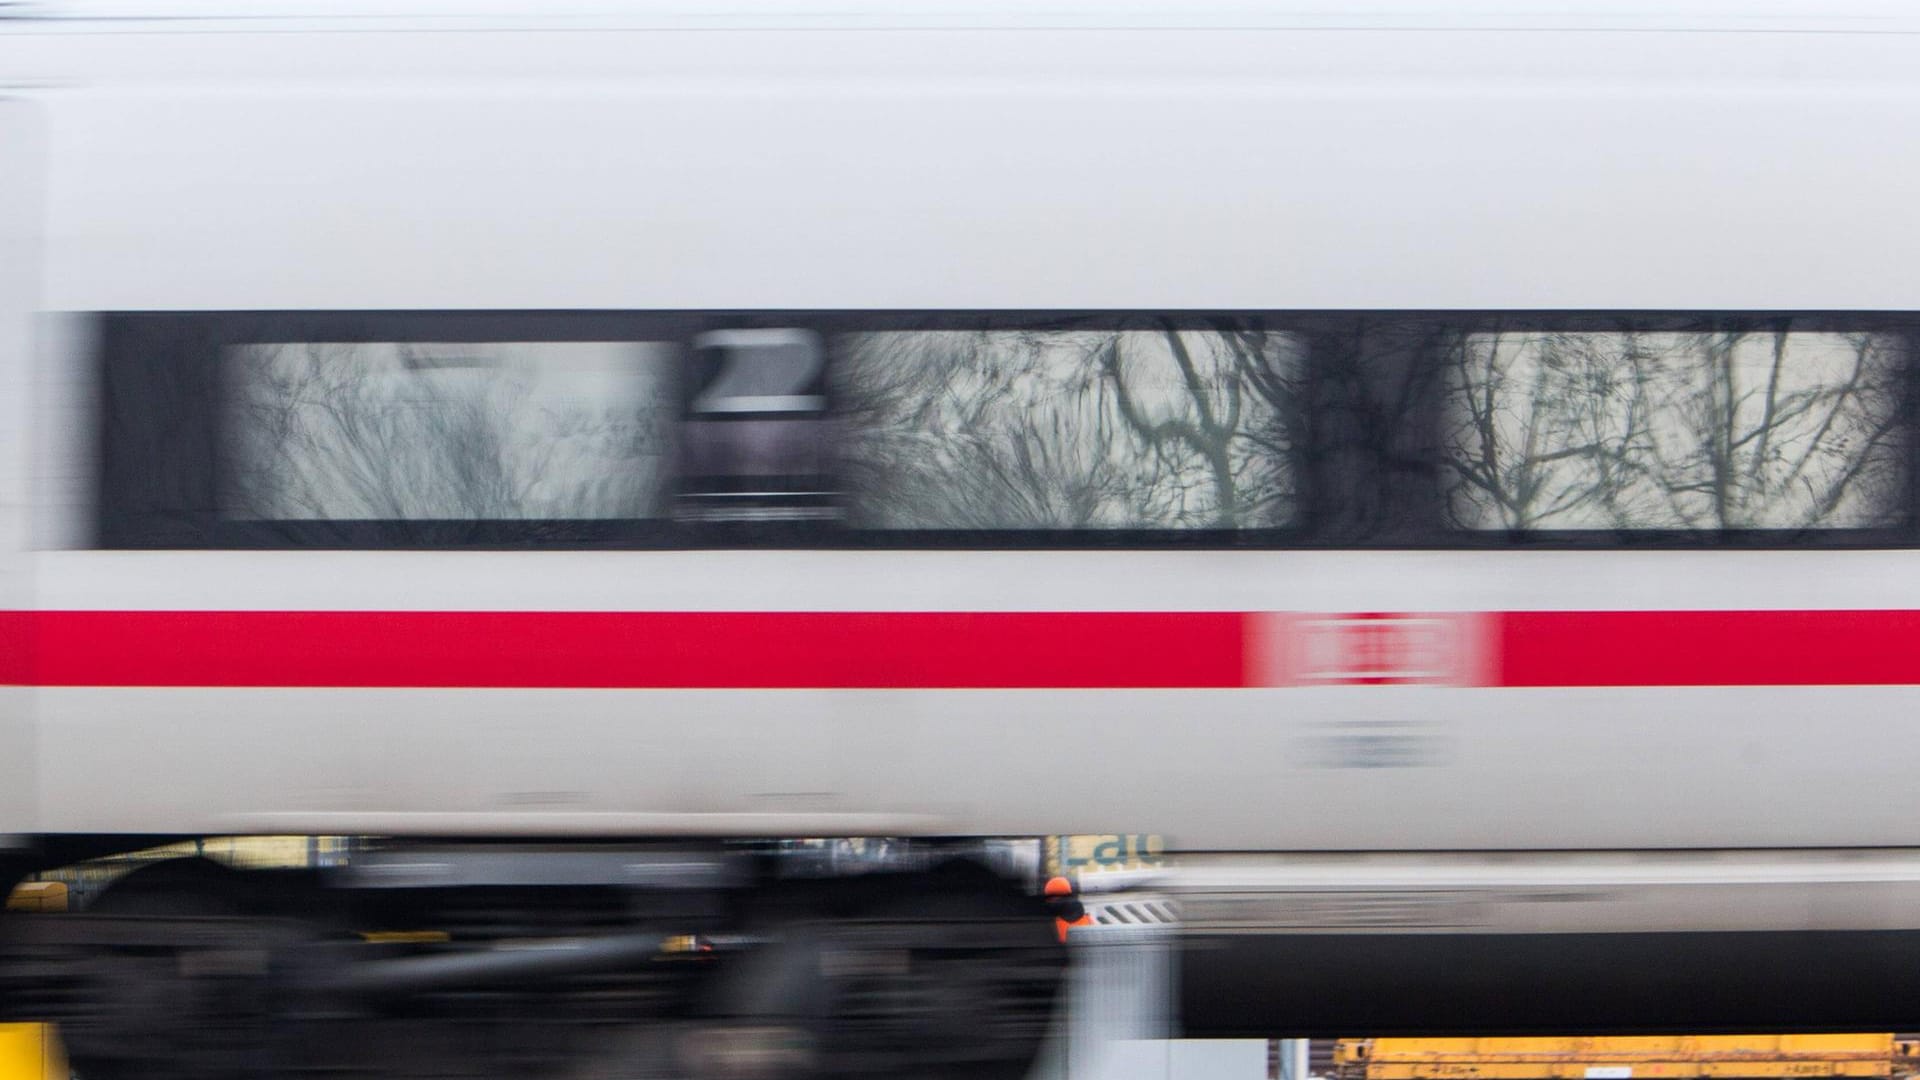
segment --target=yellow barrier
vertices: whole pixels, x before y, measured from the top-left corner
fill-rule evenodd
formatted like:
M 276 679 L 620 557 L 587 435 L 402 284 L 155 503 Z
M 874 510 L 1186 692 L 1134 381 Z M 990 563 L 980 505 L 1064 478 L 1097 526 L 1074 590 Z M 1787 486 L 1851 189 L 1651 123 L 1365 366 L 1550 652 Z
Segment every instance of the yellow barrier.
M 64 1080 L 69 1074 L 57 1039 L 48 1025 L 36 1024 L 0 1024 L 0 1080 Z
M 26 1023 L 0 1024 L 0 1080 L 65 1080 L 69 1074 L 59 1042 L 50 1025 Z M 4 907 L 11 911 L 46 912 L 68 910 L 68 887 L 54 880 L 19 884 L 6 899 Z
M 1778 1080 L 1782 1078 L 1884 1078 L 1909 1071 L 1905 1051 L 1890 1034 L 1842 1034 L 1836 1035 L 1571 1037 L 1341 1040 L 1334 1055 L 1341 1080 L 1736 1080 Z

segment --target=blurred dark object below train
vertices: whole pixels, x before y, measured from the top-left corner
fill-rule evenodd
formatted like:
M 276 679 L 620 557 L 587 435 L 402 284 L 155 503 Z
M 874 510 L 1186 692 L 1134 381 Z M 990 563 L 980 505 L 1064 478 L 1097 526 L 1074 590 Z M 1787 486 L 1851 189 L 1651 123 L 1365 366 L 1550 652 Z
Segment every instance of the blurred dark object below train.
M 110 883 L 83 913 L 55 913 L 63 881 L 25 888 L 0 926 L 0 1018 L 56 1021 L 74 1067 L 89 1080 L 325 1075 L 497 1076 L 502 1068 L 546 1076 L 604 1075 L 897 1077 L 909 1068 L 959 1080 L 1016 1080 L 1025 1073 L 1052 1018 L 1065 954 L 1046 904 L 980 863 L 939 852 L 891 850 L 864 874 L 827 876 L 815 857 L 784 858 L 766 845 L 723 853 L 600 847 L 540 851 L 373 846 L 343 866 L 236 870 L 212 859 L 182 856 L 146 862 Z

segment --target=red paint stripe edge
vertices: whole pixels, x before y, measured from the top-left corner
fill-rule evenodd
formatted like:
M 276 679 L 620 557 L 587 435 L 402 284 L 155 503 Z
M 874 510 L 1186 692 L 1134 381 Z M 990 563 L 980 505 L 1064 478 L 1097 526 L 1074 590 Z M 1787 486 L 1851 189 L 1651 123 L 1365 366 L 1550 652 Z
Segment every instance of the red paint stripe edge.
M 432 612 L 0 611 L 0 684 L 51 686 L 962 689 L 967 688 L 1229 688 L 1251 685 L 1261 676 L 1260 650 L 1272 648 L 1268 614 L 1220 612 L 738 612 Z M 1920 610 L 1509 612 L 1490 615 L 1487 684 L 1514 687 L 1920 685 Z
M 902 613 L 138 612 L 27 612 L 29 645 L 14 655 L 11 681 L 48 686 L 185 686 L 601 688 L 1116 688 L 1238 686 L 1244 682 L 1242 615 L 1232 613 Z M 16 640 L 24 634 L 17 624 L 5 636 Z
M 1497 646 L 1500 686 L 1534 686 L 1887 685 L 1920 684 L 1920 610 L 1774 610 L 1740 611 L 1512 612 L 1500 616 Z

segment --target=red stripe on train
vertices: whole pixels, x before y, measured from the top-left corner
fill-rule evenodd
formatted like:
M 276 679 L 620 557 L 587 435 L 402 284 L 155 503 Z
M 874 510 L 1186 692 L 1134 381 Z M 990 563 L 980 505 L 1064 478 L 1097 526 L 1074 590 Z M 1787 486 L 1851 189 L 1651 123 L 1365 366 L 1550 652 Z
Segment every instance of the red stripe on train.
M 12 614 L 0 642 L 15 642 L 6 681 L 36 685 L 190 686 L 598 688 L 955 688 L 1226 687 L 1244 684 L 1242 615 L 1230 613 L 887 613 L 153 612 L 57 611 Z
M 1789 611 L 1565 612 L 1519 612 L 1500 615 L 1497 646 L 1500 686 L 1878 685 L 1920 684 L 1920 610 L 1793 610 Z
M 638 688 L 1190 688 L 1444 681 L 1516 687 L 1920 684 L 1920 610 L 1844 611 L 1516 612 L 1475 615 L 1359 616 L 1189 612 L 743 612 L 739 613 L 0 611 L 0 684 L 54 686 Z M 1433 625 L 1451 619 L 1468 628 L 1441 646 L 1482 653 L 1452 666 L 1432 664 Z M 1380 630 L 1398 619 L 1420 638 L 1411 661 Z M 1364 642 L 1363 655 L 1340 655 L 1348 640 Z M 1413 678 L 1396 675 L 1394 663 L 1406 663 Z

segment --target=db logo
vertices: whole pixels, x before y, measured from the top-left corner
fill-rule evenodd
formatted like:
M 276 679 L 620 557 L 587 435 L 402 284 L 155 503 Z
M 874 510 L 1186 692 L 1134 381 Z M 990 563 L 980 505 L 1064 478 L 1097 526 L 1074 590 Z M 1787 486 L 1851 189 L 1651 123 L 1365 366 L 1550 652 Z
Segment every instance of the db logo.
M 1475 613 L 1377 613 L 1323 614 L 1274 613 L 1267 615 L 1264 627 L 1254 635 L 1254 676 L 1260 685 L 1277 686 L 1417 684 L 1426 685 L 1487 685 L 1485 616 Z

